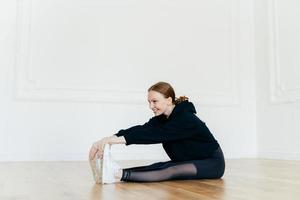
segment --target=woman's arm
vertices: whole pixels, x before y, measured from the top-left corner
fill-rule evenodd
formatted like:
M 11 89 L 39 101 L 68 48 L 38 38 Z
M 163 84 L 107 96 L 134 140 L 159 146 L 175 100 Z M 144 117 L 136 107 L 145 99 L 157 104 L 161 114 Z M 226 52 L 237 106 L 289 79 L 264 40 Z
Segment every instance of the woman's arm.
M 191 113 L 191 114 L 188 113 L 183 115 L 177 116 L 166 122 L 156 126 L 151 126 L 143 128 L 136 129 L 132 129 L 122 130 L 125 132 L 124 137 L 126 141 L 126 145 L 137 144 L 154 144 L 175 141 L 182 140 L 187 138 L 192 139 L 196 137 L 201 137 L 201 135 L 209 131 L 203 122 L 200 121 L 195 115 Z
M 126 140 L 125 140 L 124 136 L 119 137 L 115 135 L 108 137 L 106 141 L 107 143 L 108 144 L 112 144 L 110 145 L 117 144 L 126 144 Z
M 92 160 L 95 158 L 95 157 L 97 153 L 97 157 L 101 158 L 102 160 L 104 147 L 107 144 L 111 145 L 116 144 L 126 144 L 126 141 L 124 137 L 123 136 L 119 137 L 118 137 L 115 135 L 112 136 L 108 137 L 104 137 L 104 138 L 94 143 L 91 148 L 89 154 L 89 159 Z
M 125 136 L 128 132 L 135 131 L 136 131 L 150 127 L 155 126 L 153 125 L 157 124 L 157 117 L 153 117 L 151 118 L 150 119 L 150 120 L 142 125 L 139 125 L 133 126 L 125 130 L 123 129 L 119 130 L 118 133 L 114 134 L 115 135 L 119 137 L 121 136 Z

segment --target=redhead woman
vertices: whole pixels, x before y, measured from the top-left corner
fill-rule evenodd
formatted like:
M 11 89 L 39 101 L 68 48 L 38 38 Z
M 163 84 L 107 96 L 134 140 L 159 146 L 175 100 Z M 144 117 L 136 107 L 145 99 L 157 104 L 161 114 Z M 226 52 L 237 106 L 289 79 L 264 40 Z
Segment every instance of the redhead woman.
M 115 134 L 109 137 L 106 137 L 94 143 L 90 150 L 89 157 L 90 161 L 94 161 L 98 158 L 104 161 L 102 166 L 97 166 L 106 169 L 102 171 L 103 183 L 124 182 L 150 182 L 172 180 L 211 179 L 218 179 L 223 176 L 225 168 L 225 163 L 223 153 L 221 147 L 208 128 L 205 123 L 196 116 L 196 110 L 192 102 L 189 101 L 187 97 L 183 96 L 176 98 L 173 87 L 169 83 L 163 82 L 159 82 L 148 88 L 148 100 L 150 109 L 153 111 L 154 115 L 149 121 L 144 124 L 120 130 Z M 149 165 L 122 169 L 115 163 L 109 159 L 109 151 L 106 144 L 112 145 L 119 144 L 131 145 L 138 144 L 158 144 L 160 143 L 171 160 L 164 162 L 160 162 Z

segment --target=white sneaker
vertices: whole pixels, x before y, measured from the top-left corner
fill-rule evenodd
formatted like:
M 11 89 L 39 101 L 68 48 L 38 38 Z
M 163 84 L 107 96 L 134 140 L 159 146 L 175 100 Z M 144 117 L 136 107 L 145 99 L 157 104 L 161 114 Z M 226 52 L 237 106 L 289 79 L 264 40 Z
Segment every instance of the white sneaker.
M 115 179 L 115 175 L 118 171 L 120 168 L 120 167 L 113 159 L 111 154 L 109 145 L 105 145 L 103 157 L 102 174 L 102 184 L 111 183 L 120 182 Z
M 93 175 L 95 183 L 100 184 L 102 181 L 102 172 L 103 160 L 102 160 L 96 156 L 93 160 L 90 160 L 90 165 Z

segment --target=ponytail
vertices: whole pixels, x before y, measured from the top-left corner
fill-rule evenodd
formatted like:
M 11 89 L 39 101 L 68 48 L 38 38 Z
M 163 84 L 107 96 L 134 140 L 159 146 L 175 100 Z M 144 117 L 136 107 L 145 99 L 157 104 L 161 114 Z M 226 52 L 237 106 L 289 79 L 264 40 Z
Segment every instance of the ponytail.
M 176 105 L 184 101 L 187 101 L 189 98 L 185 96 L 181 96 L 177 98 L 175 98 L 175 105 Z

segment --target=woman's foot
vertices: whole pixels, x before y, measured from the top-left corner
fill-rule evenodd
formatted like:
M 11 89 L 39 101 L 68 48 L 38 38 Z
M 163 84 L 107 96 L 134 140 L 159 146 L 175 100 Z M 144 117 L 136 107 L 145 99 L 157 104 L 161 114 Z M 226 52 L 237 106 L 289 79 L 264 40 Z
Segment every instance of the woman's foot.
M 120 182 L 121 177 L 120 176 L 120 167 L 112 158 L 110 151 L 109 145 L 105 145 L 104 150 L 103 158 L 102 173 L 102 182 L 103 184 L 110 183 Z M 122 174 L 121 175 L 122 177 Z
M 123 170 L 120 168 L 117 172 L 117 174 L 116 172 L 114 178 L 115 176 L 115 182 L 121 182 L 121 181 Z
M 102 181 L 102 161 L 104 161 L 96 157 L 92 160 L 90 160 L 90 165 L 92 172 L 95 183 L 100 184 Z

